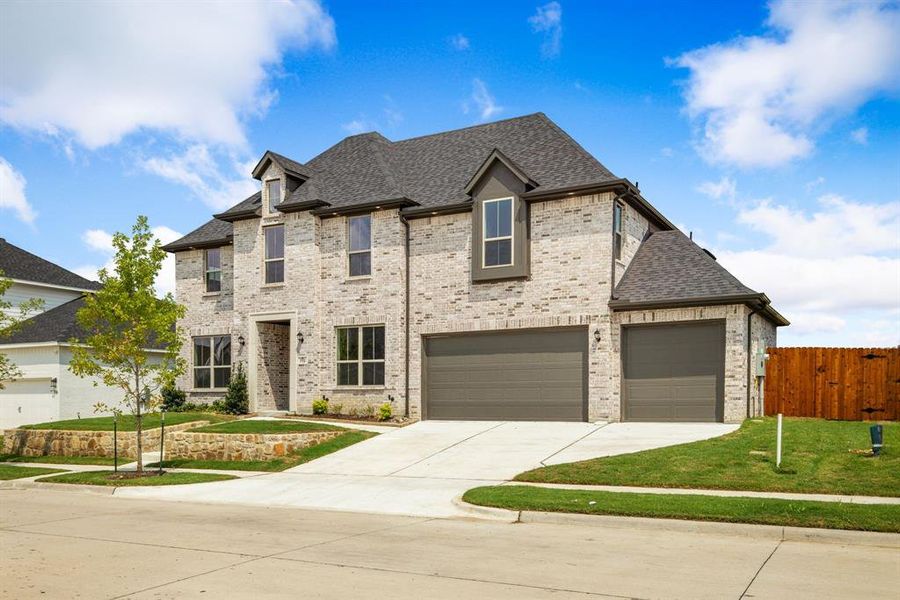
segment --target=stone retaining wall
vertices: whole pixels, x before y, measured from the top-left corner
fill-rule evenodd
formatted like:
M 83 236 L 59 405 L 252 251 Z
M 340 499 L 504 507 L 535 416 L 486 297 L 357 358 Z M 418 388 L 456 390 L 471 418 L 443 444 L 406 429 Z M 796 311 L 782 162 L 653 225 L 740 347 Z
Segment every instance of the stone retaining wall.
M 114 440 L 112 431 L 43 430 L 35 429 L 13 429 L 4 431 L 4 453 L 25 456 L 43 456 L 50 455 L 73 456 L 93 456 L 114 457 Z M 119 457 L 136 458 L 136 449 L 137 439 L 136 432 L 131 431 L 125 432 L 119 431 L 117 443 Z M 160 428 L 142 430 L 142 448 L 144 452 L 159 450 Z M 208 420 L 165 426 L 167 446 L 176 434 L 185 430 L 210 424 Z
M 293 451 L 315 445 L 338 436 L 345 431 L 318 431 L 314 432 L 275 434 L 233 434 L 190 432 L 180 432 L 166 437 L 165 458 L 186 458 L 200 460 L 267 460 L 285 456 Z

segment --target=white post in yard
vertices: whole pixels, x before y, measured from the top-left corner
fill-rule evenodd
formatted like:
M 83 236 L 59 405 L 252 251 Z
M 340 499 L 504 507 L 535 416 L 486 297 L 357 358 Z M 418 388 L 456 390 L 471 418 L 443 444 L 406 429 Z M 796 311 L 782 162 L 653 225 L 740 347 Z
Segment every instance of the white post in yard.
M 777 431 L 776 454 L 776 467 L 780 469 L 780 465 L 782 456 L 782 415 L 780 412 L 777 416 Z

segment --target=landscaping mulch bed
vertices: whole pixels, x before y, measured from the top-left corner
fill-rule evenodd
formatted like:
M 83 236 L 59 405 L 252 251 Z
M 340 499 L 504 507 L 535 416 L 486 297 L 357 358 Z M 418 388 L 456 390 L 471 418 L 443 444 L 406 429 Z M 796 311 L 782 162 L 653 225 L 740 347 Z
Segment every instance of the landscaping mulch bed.
M 313 420 L 325 422 L 333 421 L 334 422 L 344 422 L 362 425 L 373 424 L 382 426 L 397 427 L 402 427 L 412 423 L 412 420 L 394 417 L 391 420 L 383 421 L 374 416 L 370 417 L 360 417 L 360 416 L 328 414 L 324 416 L 320 415 L 286 415 L 282 418 L 300 419 Z

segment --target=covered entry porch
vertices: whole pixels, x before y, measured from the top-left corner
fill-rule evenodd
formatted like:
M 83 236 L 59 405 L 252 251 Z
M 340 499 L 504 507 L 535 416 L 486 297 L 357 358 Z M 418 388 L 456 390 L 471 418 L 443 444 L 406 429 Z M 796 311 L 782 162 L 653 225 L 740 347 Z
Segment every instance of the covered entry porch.
M 293 313 L 267 313 L 252 315 L 249 323 L 248 374 L 248 392 L 251 412 L 287 412 L 296 411 L 296 369 L 298 344 L 296 318 Z

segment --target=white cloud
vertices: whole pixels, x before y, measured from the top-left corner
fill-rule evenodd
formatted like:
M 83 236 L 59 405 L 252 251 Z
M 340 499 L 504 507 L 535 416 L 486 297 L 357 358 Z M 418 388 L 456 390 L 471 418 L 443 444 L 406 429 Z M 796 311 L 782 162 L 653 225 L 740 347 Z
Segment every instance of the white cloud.
M 90 280 L 97 280 L 97 274 L 101 267 L 111 271 L 114 267 L 114 250 L 112 242 L 113 234 L 100 229 L 89 229 L 82 234 L 82 241 L 89 249 L 102 255 L 105 260 L 104 265 L 83 265 L 71 270 Z M 175 291 L 175 259 L 173 254 L 167 253 L 155 283 L 157 294 L 162 295 Z M 182 234 L 166 226 L 151 227 L 151 232 L 164 245 L 181 238 Z
M 559 2 L 553 1 L 536 8 L 535 14 L 528 19 L 533 31 L 544 34 L 544 40 L 541 47 L 542 54 L 546 57 L 554 57 L 559 55 L 561 49 L 562 27 L 562 8 Z
M 240 147 L 245 144 L 243 118 L 264 112 L 277 95 L 267 84 L 271 69 L 279 67 L 284 51 L 314 47 L 331 48 L 335 43 L 334 22 L 317 0 L 296 0 L 276 2 L 231 2 L 212 5 L 204 2 L 163 3 L 135 2 L 110 3 L 98 1 L 5 3 L 0 10 L 0 61 L 5 67 L 0 83 L 0 121 L 15 128 L 61 137 L 65 145 L 70 138 L 91 149 L 119 142 L 125 135 L 147 129 L 172 133 L 180 139 Z
M 462 34 L 456 34 L 450 38 L 450 43 L 453 48 L 460 51 L 466 50 L 470 48 L 470 39 Z
M 369 131 L 373 131 L 376 126 L 363 118 L 358 118 L 345 123 L 341 124 L 341 128 L 349 134 L 354 135 Z
M 686 89 L 687 110 L 702 123 L 701 154 L 711 162 L 731 163 L 744 167 L 774 167 L 807 155 L 814 149 L 814 132 L 823 130 L 822 123 L 853 110 L 881 91 L 896 89 L 900 76 L 900 14 L 896 4 L 885 2 L 794 2 L 776 1 L 771 4 L 768 22 L 772 32 L 764 36 L 742 37 L 682 54 L 673 63 L 690 71 Z
M 259 190 L 258 186 L 249 174 L 256 161 L 243 162 L 233 157 L 223 159 L 230 164 L 225 173 L 207 145 L 195 144 L 185 149 L 183 153 L 170 155 L 166 157 L 151 157 L 140 162 L 140 166 L 146 171 L 190 189 L 195 196 L 211 208 L 217 211 L 225 210 Z
M 708 181 L 702 183 L 696 187 L 697 191 L 713 199 L 718 200 L 733 201 L 736 195 L 736 184 L 735 180 L 724 175 L 718 182 Z
M 861 127 L 856 129 L 851 132 L 851 137 L 853 141 L 861 145 L 868 145 L 868 139 L 869 131 L 867 127 Z
M 808 193 L 817 187 L 822 185 L 826 182 L 825 178 L 821 176 L 809 181 L 804 184 L 804 188 Z
M 721 247 L 713 249 L 719 261 L 749 287 L 767 293 L 776 307 L 792 321 L 792 326 L 783 332 L 791 339 L 800 338 L 840 345 L 866 345 L 876 338 L 889 345 L 900 344 L 900 327 L 892 327 L 885 332 L 884 322 L 900 322 L 900 201 L 881 204 L 856 202 L 833 195 L 821 196 L 816 211 L 803 211 L 766 200 L 738 210 L 737 222 L 755 233 L 756 247 L 744 250 L 734 250 Z
M 30 225 L 37 215 L 28 201 L 25 193 L 26 181 L 25 177 L 19 172 L 4 158 L 0 156 L 0 210 L 7 209 L 14 211 L 18 219 Z
M 487 120 L 499 113 L 504 109 L 497 104 L 496 100 L 487 88 L 486 84 L 481 80 L 476 77 L 473 81 L 473 90 L 470 99 L 475 106 L 480 116 L 481 120 Z M 469 113 L 469 107 L 468 103 L 463 103 L 463 113 Z
M 674 152 L 672 148 L 670 147 L 665 147 L 661 148 L 660 153 L 663 157 L 669 158 L 673 156 Z

